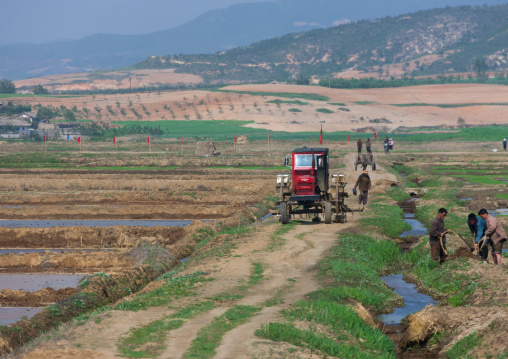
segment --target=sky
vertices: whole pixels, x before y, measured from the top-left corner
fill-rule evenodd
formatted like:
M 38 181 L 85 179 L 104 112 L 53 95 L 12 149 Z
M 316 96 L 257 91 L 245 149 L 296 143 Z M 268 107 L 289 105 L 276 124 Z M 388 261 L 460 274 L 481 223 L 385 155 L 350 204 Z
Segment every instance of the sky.
M 63 39 L 74 40 L 98 33 L 119 34 L 123 35 L 134 34 L 144 34 L 169 29 L 183 24 L 195 18 L 204 12 L 215 9 L 223 9 L 237 3 L 260 2 L 268 0 L 0 0 L 0 45 L 15 43 L 25 43 L 38 44 Z

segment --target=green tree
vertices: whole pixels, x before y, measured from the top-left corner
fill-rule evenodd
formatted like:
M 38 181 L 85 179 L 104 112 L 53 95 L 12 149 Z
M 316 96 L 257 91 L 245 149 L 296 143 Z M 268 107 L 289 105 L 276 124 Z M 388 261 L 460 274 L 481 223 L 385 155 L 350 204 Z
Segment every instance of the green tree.
M 76 120 L 76 118 L 74 112 L 72 110 L 66 109 L 63 114 L 65 119 L 65 121 L 71 122 L 75 122 Z
M 9 80 L 5 79 L 4 79 L 0 81 L 0 93 L 15 93 L 16 88 L 13 82 Z
M 42 95 L 49 94 L 49 91 L 41 85 L 39 84 L 40 85 L 36 85 L 33 89 L 33 93 L 36 95 Z
M 486 73 L 488 69 L 488 64 L 487 66 L 486 58 L 482 56 L 476 56 L 473 63 L 473 69 L 476 73 L 478 79 L 480 80 L 484 80 L 488 78 L 488 76 Z

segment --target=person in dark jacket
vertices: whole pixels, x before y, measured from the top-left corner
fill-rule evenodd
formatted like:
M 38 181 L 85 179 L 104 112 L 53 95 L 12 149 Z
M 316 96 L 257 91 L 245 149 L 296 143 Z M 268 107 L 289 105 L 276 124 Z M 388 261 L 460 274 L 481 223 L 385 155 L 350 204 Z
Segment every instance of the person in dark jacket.
M 436 217 L 432 221 L 429 228 L 429 242 L 431 250 L 431 256 L 433 260 L 442 264 L 445 260 L 447 256 L 446 249 L 446 233 L 450 232 L 444 227 L 444 220 L 448 213 L 445 208 L 440 208 Z
M 364 207 L 367 203 L 368 197 L 368 192 L 371 188 L 371 181 L 367 170 L 364 170 L 363 172 L 358 178 L 356 182 L 354 187 L 356 190 L 357 186 L 359 190 L 359 202 L 360 206 L 363 202 Z
M 362 140 L 359 138 L 358 137 L 357 144 L 358 154 L 360 154 L 362 150 Z
M 503 147 L 506 152 L 507 146 L 507 140 L 508 139 L 504 138 L 503 143 Z
M 475 241 L 474 248 L 476 250 L 478 250 L 478 253 L 483 260 L 487 260 L 488 256 L 488 245 L 487 240 L 483 238 L 485 235 L 486 227 L 486 223 L 484 219 L 478 216 L 473 213 L 469 213 L 467 222 L 472 235 L 473 235 Z
M 371 151 L 371 143 L 370 138 L 367 138 L 366 143 L 366 149 L 367 153 L 370 153 Z

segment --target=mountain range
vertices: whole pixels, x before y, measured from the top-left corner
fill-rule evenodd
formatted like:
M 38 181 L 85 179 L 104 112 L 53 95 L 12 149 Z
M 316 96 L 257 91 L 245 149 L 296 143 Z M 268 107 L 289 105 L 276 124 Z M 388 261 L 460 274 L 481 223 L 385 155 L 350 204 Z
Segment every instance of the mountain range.
M 286 81 L 299 76 L 323 78 L 332 74 L 351 72 L 383 78 L 405 75 L 411 76 L 449 74 L 474 71 L 473 64 L 477 58 L 484 59 L 489 71 L 505 71 L 508 67 L 508 5 L 469 7 L 468 6 L 440 8 L 373 20 L 364 20 L 329 28 L 285 35 L 277 38 L 261 41 L 248 46 L 209 55 L 182 55 L 154 56 L 135 65 L 134 68 L 173 68 L 177 72 L 202 76 L 208 83 L 221 82 L 247 82 Z
M 354 23 L 359 20 L 382 18 L 436 7 L 461 5 L 502 4 L 507 0 L 392 0 L 386 3 L 375 0 L 284 0 L 256 3 L 246 3 L 233 5 L 226 9 L 210 11 L 181 26 L 162 31 L 144 35 L 125 35 L 97 34 L 78 40 L 54 42 L 39 45 L 17 44 L 0 47 L 0 77 L 13 80 L 74 72 L 93 71 L 127 67 L 154 55 L 160 56 L 184 54 L 208 54 L 244 46 L 263 40 L 277 37 L 292 33 L 299 33 L 315 29 L 323 29 L 342 24 Z

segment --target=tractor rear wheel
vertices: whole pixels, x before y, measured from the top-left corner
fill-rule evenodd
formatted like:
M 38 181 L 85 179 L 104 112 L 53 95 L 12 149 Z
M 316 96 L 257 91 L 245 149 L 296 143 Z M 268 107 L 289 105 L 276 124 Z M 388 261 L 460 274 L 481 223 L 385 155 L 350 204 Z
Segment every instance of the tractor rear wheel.
M 332 207 L 331 202 L 327 201 L 326 203 L 325 201 L 325 221 L 324 219 L 325 224 L 330 224 L 332 221 Z
M 285 201 L 280 203 L 280 207 L 281 221 L 282 224 L 288 224 L 289 222 L 289 218 L 287 201 L 286 203 Z

